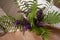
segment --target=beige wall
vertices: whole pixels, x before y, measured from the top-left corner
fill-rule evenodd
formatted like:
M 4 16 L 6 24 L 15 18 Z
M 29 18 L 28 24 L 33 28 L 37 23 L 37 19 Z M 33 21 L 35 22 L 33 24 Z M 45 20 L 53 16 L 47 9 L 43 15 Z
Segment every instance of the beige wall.
M 6 15 L 4 11 L 0 8 L 0 17 L 4 15 Z
M 15 17 L 17 14 L 18 9 L 13 0 L 0 0 L 0 5 L 3 10 L 9 15 L 11 15 Z

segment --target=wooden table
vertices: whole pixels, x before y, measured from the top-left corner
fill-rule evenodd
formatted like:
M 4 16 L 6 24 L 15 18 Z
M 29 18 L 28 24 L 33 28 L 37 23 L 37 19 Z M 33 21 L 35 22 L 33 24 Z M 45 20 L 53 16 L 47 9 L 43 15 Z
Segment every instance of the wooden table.
M 14 33 L 12 32 L 8 33 L 1 37 L 0 36 L 0 40 L 42 40 L 41 36 L 38 36 L 31 32 L 26 31 L 26 32 L 23 36 L 23 33 L 19 31 L 18 31 Z M 51 28 L 52 32 L 50 36 L 49 39 L 50 40 L 60 40 L 60 30 L 52 29 Z
M 4 36 L 0 37 L 0 40 L 42 40 L 41 36 L 38 36 L 30 32 L 26 31 L 26 32 L 23 36 L 23 33 L 19 31 L 14 33 L 13 32 L 5 34 Z

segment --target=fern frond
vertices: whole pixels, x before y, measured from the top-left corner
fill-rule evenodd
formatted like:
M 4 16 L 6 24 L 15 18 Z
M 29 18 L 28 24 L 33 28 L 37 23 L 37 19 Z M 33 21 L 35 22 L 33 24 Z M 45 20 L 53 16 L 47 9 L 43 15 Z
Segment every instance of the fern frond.
M 49 30 L 45 28 L 41 27 L 40 29 L 41 31 L 42 39 L 44 40 L 48 40 L 48 39 L 50 35 L 50 30 Z
M 48 34 L 50 34 L 50 30 L 47 29 L 42 27 L 38 28 L 39 27 L 34 27 L 33 29 L 33 33 L 34 31 L 37 35 L 41 35 L 43 40 L 48 40 L 48 39 L 50 35 Z
M 0 24 L 1 22 L 4 27 L 5 27 L 7 31 L 11 30 L 11 28 L 15 19 L 13 17 L 9 16 L 4 16 L 0 17 Z
M 60 21 L 60 13 L 54 11 L 52 12 L 48 12 L 48 15 L 45 15 L 44 18 L 44 22 L 52 24 L 59 23 Z
M 33 23 L 33 18 L 36 18 L 37 6 L 37 2 L 34 2 L 32 6 L 31 7 L 31 13 L 28 14 L 28 18 L 32 25 Z

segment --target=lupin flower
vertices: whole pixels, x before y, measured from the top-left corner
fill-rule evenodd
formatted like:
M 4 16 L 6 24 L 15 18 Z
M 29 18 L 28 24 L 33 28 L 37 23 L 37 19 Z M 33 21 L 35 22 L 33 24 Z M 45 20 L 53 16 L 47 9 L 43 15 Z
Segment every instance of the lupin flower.
M 34 19 L 34 24 L 38 27 L 42 27 L 44 23 L 40 21 L 39 21 L 36 19 Z
M 44 23 L 42 22 L 38 22 L 36 24 L 38 27 L 42 27 Z
M 26 29 L 31 29 L 31 24 L 30 26 L 29 20 L 28 22 L 25 18 L 23 21 L 19 20 L 17 20 L 14 22 L 15 26 L 22 25 L 23 26 L 23 30 L 26 31 L 28 30 Z
M 39 9 L 37 12 L 37 19 L 34 18 L 34 24 L 38 27 L 42 27 L 43 26 L 43 22 L 41 22 L 42 20 L 43 13 L 42 9 Z
M 15 26 L 17 25 L 21 25 L 22 23 L 22 21 L 21 20 L 17 20 L 14 22 Z
M 31 25 L 27 23 L 28 24 L 25 24 L 23 28 L 25 32 L 27 29 L 31 29 Z
M 27 22 L 26 18 L 23 22 L 23 30 L 26 31 L 27 29 L 31 29 L 31 25 L 30 24 L 28 20 Z
M 41 21 L 43 13 L 43 10 L 41 9 L 40 8 L 37 12 L 37 20 Z

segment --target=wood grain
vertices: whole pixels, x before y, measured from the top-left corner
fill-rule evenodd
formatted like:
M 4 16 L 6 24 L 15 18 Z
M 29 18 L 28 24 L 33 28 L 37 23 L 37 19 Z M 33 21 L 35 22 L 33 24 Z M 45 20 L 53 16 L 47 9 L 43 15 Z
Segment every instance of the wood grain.
M 42 40 L 41 36 L 38 36 L 30 32 L 26 31 L 24 35 L 23 34 L 23 33 L 19 31 L 14 33 L 13 32 L 9 33 L 8 33 L 5 35 L 1 37 L 0 36 L 0 40 Z
M 10 32 L 1 37 L 0 36 L 0 40 L 42 40 L 42 37 L 40 36 L 38 36 L 34 33 L 26 31 L 24 35 L 23 34 L 22 32 L 18 31 L 17 32 L 13 33 L 15 32 Z M 55 29 L 51 29 L 51 33 L 52 32 L 49 38 L 49 40 L 60 40 L 60 30 Z

